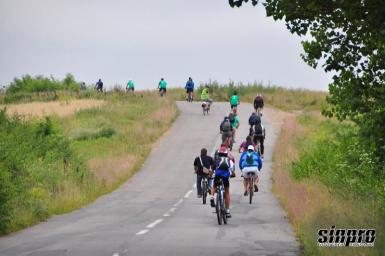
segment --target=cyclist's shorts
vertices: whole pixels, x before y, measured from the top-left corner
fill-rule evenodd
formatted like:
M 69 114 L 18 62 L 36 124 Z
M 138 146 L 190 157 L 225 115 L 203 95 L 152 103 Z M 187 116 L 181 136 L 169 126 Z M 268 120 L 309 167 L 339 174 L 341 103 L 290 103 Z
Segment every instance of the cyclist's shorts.
M 193 92 L 194 89 L 192 88 L 186 88 L 186 92 L 189 93 L 189 92 Z
M 161 88 L 160 87 L 159 92 L 164 91 L 162 92 L 166 93 L 166 88 Z
M 226 138 L 231 138 L 232 136 L 232 132 L 231 131 L 229 132 L 223 132 L 222 135 L 222 143 L 223 143 L 228 139 Z
M 263 108 L 263 102 L 262 101 L 258 101 L 256 102 L 255 103 L 255 109 L 259 108 Z
M 224 187 L 227 188 L 228 188 L 230 184 L 229 183 L 229 177 L 219 176 L 221 175 L 216 175 L 214 179 L 214 184 L 216 187 L 219 183 L 220 179 L 222 179 Z
M 231 103 L 231 109 L 238 107 L 236 106 L 238 105 L 232 105 Z
M 242 171 L 243 177 L 245 178 L 249 176 L 246 174 L 250 173 L 254 173 L 254 175 L 259 176 L 260 172 L 258 168 L 259 167 L 253 166 L 249 167 L 244 167 Z

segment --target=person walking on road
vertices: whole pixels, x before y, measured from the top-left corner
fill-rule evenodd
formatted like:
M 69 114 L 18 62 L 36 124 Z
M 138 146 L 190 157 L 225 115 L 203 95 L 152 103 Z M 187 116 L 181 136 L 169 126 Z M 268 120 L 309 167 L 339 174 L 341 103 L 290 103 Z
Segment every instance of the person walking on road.
M 200 156 L 196 157 L 193 164 L 194 166 L 194 171 L 196 175 L 196 179 L 197 197 L 200 198 L 202 197 L 202 189 L 201 185 L 203 177 L 207 177 L 208 181 L 208 189 L 212 190 L 211 189 L 212 185 L 212 180 L 210 176 L 210 175 L 215 169 L 215 164 L 214 159 L 210 156 L 207 155 L 207 149 L 202 147 L 201 151 Z

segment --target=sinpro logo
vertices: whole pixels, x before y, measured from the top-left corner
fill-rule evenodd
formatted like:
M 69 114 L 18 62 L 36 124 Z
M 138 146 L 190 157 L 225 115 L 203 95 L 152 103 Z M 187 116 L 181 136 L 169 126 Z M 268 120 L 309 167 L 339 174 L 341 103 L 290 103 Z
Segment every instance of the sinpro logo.
M 333 226 L 329 229 L 322 229 L 318 230 L 318 245 L 322 247 L 373 247 L 376 237 L 376 229 L 337 229 Z

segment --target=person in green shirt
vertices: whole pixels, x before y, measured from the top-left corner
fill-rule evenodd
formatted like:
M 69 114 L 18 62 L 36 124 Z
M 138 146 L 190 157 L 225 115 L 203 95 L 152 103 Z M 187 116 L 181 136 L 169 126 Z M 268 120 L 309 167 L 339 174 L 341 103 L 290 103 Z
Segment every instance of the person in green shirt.
M 236 91 L 235 90 L 233 94 L 230 98 L 231 109 L 236 108 L 237 108 L 237 107 L 240 103 L 240 97 L 238 96 Z
M 201 99 L 202 101 L 206 101 L 208 102 L 210 100 L 209 95 L 209 91 L 208 86 L 205 86 L 202 91 L 201 94 Z
M 126 90 L 129 91 L 131 90 L 133 93 L 135 89 L 135 85 L 133 81 L 131 80 L 129 80 L 126 87 Z
M 161 96 L 165 95 L 166 94 L 167 86 L 167 82 L 163 79 L 165 78 L 161 78 L 161 79 L 158 85 L 159 91 Z
M 235 143 L 235 139 L 236 131 L 239 127 L 239 118 L 237 114 L 236 108 L 233 108 L 231 112 L 228 117 L 231 125 L 232 131 L 232 137 L 233 143 Z

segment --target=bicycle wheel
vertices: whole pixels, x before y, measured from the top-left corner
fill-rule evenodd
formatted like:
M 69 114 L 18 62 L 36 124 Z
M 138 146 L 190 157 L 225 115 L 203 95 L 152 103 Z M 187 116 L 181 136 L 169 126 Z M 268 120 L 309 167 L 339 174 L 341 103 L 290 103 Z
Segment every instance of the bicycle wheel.
M 217 193 L 216 202 L 216 208 L 215 206 L 216 210 L 217 220 L 219 225 L 222 225 L 222 218 L 221 205 L 220 192 L 218 188 L 217 191 L 218 189 Z
M 202 181 L 202 196 L 203 204 L 206 204 L 207 194 L 207 180 L 204 178 Z
M 254 181 L 253 177 L 250 177 L 249 180 L 249 204 L 252 204 L 252 199 L 254 191 Z
M 223 195 L 223 190 L 222 193 L 222 202 L 221 207 L 222 215 L 223 223 L 226 224 L 227 224 L 227 217 L 225 205 L 223 198 L 224 198 Z

